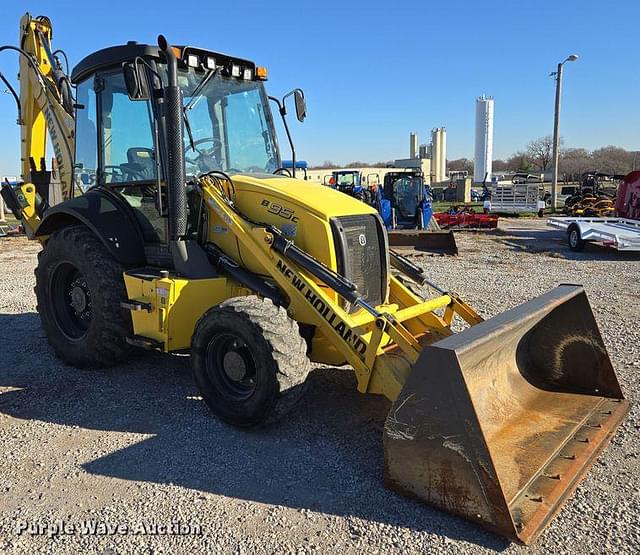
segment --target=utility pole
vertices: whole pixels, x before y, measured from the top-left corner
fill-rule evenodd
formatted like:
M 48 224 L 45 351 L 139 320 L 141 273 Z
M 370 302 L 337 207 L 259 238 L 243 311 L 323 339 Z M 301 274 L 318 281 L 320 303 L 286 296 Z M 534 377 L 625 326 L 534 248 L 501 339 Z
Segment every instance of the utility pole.
M 552 178 L 551 205 L 554 212 L 557 208 L 558 169 L 559 161 L 559 153 L 560 133 L 559 129 L 560 123 L 561 94 L 562 86 L 562 73 L 564 63 L 568 61 L 576 61 L 579 57 L 573 53 L 562 62 L 557 65 L 557 71 L 550 75 L 555 76 L 556 86 L 554 121 L 553 150 L 553 165 Z
M 559 152 L 559 133 L 560 113 L 561 101 L 562 73 L 563 63 L 559 63 L 557 67 L 557 71 L 555 75 L 556 85 L 554 121 L 553 150 L 552 193 L 552 208 L 555 213 L 557 207 L 557 196 L 558 174 Z

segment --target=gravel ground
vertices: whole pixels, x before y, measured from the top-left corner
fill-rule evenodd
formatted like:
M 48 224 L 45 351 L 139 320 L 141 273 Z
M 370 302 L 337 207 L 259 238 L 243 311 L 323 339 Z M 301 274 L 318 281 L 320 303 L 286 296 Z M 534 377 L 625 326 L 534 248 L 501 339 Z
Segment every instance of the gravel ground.
M 0 553 L 189 553 L 199 551 L 233 553 L 313 552 L 340 553 L 526 552 L 535 553 L 640 552 L 639 416 L 637 403 L 610 446 L 551 525 L 532 548 L 511 544 L 465 521 L 391 493 L 382 484 L 382 428 L 388 405 L 383 398 L 358 395 L 351 372 L 342 369 L 320 368 L 311 373 L 309 393 L 294 414 L 277 426 L 257 432 L 238 431 L 210 417 L 191 380 L 187 357 L 151 355 L 107 371 L 79 371 L 55 360 L 39 325 L 32 288 L 38 245 L 16 238 L 0 240 L 0 520 Z M 546 229 L 542 221 L 511 220 L 501 234 L 457 234 L 460 257 L 415 256 L 435 281 L 457 291 L 488 317 L 565 282 L 584 283 L 625 394 L 634 402 L 639 398 L 640 291 L 638 276 L 640 257 L 594 247 L 577 256 L 567 249 L 559 232 Z M 132 525 L 182 521 L 203 532 L 177 536 L 109 535 L 62 535 L 52 538 L 15 531 L 19 523 L 54 522 L 59 519 L 75 525 L 85 520 Z

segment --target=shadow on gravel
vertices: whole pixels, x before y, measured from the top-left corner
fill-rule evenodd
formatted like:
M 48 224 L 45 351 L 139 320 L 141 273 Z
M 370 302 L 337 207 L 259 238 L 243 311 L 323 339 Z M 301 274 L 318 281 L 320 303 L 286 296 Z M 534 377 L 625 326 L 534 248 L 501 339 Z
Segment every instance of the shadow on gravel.
M 495 550 L 503 550 L 510 544 L 466 521 L 394 494 L 383 487 L 382 428 L 389 404 L 381 397 L 357 394 L 353 374 L 347 370 L 325 367 L 310 374 L 308 392 L 298 408 L 279 424 L 266 429 L 245 432 L 223 424 L 210 415 L 192 383 L 188 357 L 150 354 L 109 370 L 86 371 L 65 366 L 52 356 L 36 314 L 0 315 L 3 344 L 0 386 L 17 388 L 0 394 L 0 412 L 15 417 L 78 427 L 78 444 L 82 443 L 82 428 L 153 435 L 128 447 L 82 465 L 91 474 L 174 485 L 233 498 L 354 517 L 471 542 Z
M 493 240 L 503 244 L 515 251 L 520 251 L 532 253 L 543 253 L 553 257 L 579 261 L 588 261 L 592 260 L 611 261 L 640 260 L 639 253 L 618 251 L 612 248 L 593 243 L 587 243 L 583 252 L 573 252 L 568 246 L 565 233 L 555 229 L 532 229 L 511 227 L 504 230 L 497 230 L 489 236 Z

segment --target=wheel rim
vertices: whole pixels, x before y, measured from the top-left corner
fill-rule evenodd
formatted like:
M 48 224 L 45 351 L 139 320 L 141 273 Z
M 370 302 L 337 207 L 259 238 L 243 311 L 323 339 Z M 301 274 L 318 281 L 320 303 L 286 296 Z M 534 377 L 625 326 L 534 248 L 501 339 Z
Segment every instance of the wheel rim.
M 578 235 L 576 230 L 572 230 L 569 237 L 570 244 L 572 247 L 576 247 L 578 242 Z
M 91 294 L 85 277 L 74 265 L 68 262 L 61 262 L 53 270 L 50 275 L 49 290 L 49 299 L 55 321 L 60 331 L 68 338 L 72 340 L 79 340 L 85 337 L 89 329 L 92 317 L 92 303 Z
M 207 348 L 207 362 L 206 371 L 209 379 L 226 397 L 239 401 L 244 401 L 252 396 L 257 386 L 256 363 L 251 351 L 241 337 L 233 333 L 218 333 L 210 341 Z

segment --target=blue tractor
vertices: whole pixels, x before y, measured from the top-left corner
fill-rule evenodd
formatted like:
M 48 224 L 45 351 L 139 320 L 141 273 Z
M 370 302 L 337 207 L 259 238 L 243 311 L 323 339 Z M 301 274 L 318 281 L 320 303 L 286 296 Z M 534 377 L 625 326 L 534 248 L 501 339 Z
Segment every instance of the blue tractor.
M 357 170 L 337 170 L 332 172 L 329 185 L 337 190 L 368 204 L 373 204 L 374 197 L 367 185 L 366 180 L 362 173 Z
M 387 173 L 384 177 L 383 185 L 377 189 L 375 204 L 388 231 L 389 242 L 390 246 L 412 247 L 418 250 L 451 254 L 457 254 L 458 250 L 452 231 L 442 231 L 433 217 L 432 200 L 430 188 L 425 182 L 421 172 L 413 170 Z
M 429 187 L 424 182 L 421 172 L 411 171 L 409 172 L 389 172 L 384 177 L 383 186 L 377 190 L 377 207 L 388 230 L 405 229 L 427 229 L 432 216 L 432 201 Z

